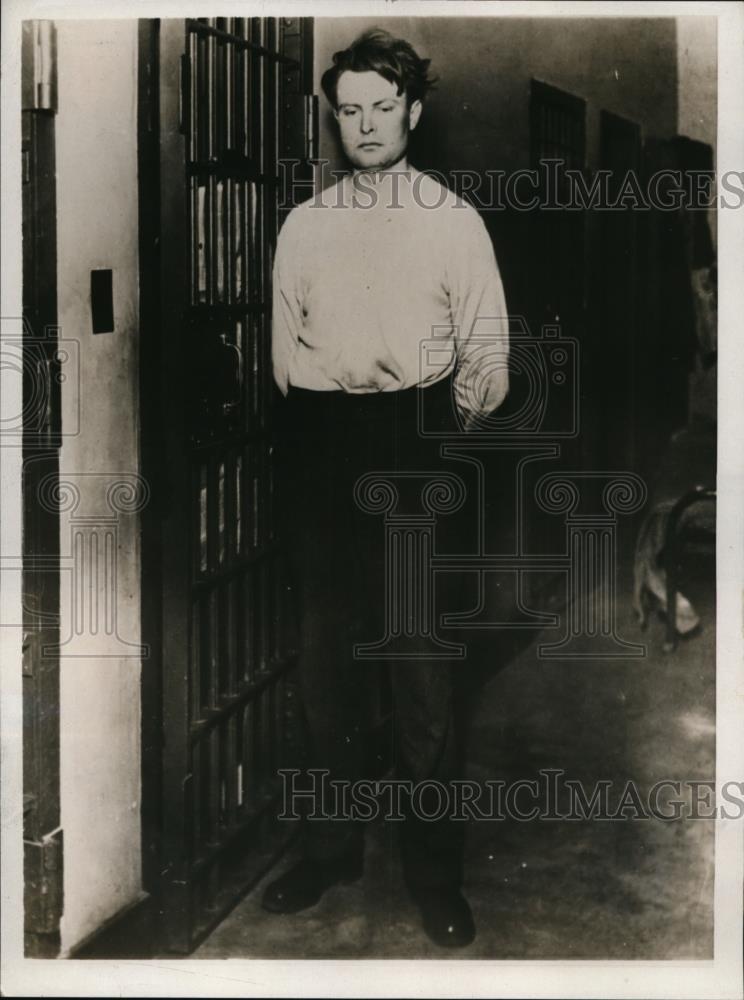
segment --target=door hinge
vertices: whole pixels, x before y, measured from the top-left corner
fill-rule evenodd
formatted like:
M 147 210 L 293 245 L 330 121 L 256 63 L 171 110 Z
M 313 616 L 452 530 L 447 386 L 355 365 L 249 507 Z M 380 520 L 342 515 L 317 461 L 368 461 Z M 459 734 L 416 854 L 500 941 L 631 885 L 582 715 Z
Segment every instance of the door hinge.
M 311 160 L 318 159 L 319 127 L 318 104 L 318 96 L 314 94 L 308 94 L 305 99 L 306 101 L 306 122 L 305 126 L 306 146 L 306 159 Z
M 56 111 L 57 98 L 56 63 L 56 30 L 54 22 L 50 20 L 31 20 L 23 22 L 22 39 L 22 111 L 31 110 Z
M 24 841 L 24 926 L 26 934 L 52 934 L 58 930 L 63 908 L 63 831 L 59 829 L 37 841 Z

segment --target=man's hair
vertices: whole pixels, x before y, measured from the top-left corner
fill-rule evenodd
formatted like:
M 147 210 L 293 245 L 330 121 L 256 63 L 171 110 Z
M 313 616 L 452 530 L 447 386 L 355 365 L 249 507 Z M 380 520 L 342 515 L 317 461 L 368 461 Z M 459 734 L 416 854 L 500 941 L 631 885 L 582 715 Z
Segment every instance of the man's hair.
M 341 74 L 346 71 L 358 72 L 373 71 L 395 85 L 399 96 L 405 92 L 409 106 L 414 100 L 422 100 L 435 82 L 428 74 L 430 60 L 420 58 L 408 41 L 394 37 L 386 31 L 376 27 L 363 33 L 346 49 L 338 51 L 333 55 L 333 64 L 321 77 L 321 86 L 332 107 L 337 107 L 337 83 Z

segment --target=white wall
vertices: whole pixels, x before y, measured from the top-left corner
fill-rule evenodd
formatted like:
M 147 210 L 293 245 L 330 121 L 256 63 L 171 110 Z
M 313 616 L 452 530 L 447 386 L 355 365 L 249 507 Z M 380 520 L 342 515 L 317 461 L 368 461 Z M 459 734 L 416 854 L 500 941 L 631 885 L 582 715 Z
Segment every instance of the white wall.
M 678 134 L 712 145 L 715 166 L 716 162 L 717 134 L 717 19 L 713 17 L 682 16 L 677 18 L 678 102 Z M 715 246 L 717 242 L 717 213 L 712 209 L 709 213 L 709 222 Z
M 678 42 L 678 73 L 679 85 L 678 108 L 678 130 L 681 135 L 710 144 L 716 150 L 717 104 L 717 19 L 713 17 L 682 16 L 677 18 Z
M 684 16 L 677 18 L 678 48 L 678 130 L 680 134 L 712 145 L 714 167 L 716 163 L 717 134 L 717 18 Z M 715 366 L 706 370 L 696 357 L 696 369 L 690 374 L 689 405 L 690 413 L 715 421 L 717 413 L 717 370 Z M 714 245 L 717 246 L 717 215 L 714 207 L 707 213 Z
M 118 536 L 118 570 L 116 596 L 119 636 L 128 642 L 139 643 L 139 527 L 137 513 L 117 513 L 106 501 L 106 488 L 118 481 L 130 481 L 138 469 L 137 136 L 136 132 L 137 22 L 133 21 L 58 22 L 58 71 L 57 164 L 59 320 L 62 336 L 79 344 L 80 381 L 68 380 L 63 386 L 63 432 L 69 434 L 79 423 L 79 433 L 63 440 L 60 479 L 80 490 L 80 506 L 62 515 L 61 546 L 63 557 L 61 607 L 63 640 L 72 631 L 73 609 L 70 549 L 71 517 L 113 515 Z M 64 833 L 64 907 L 61 945 L 66 952 L 139 895 L 141 883 L 140 832 L 140 658 L 120 655 L 128 649 L 104 628 L 100 620 L 97 635 L 88 621 L 78 639 L 68 644 L 61 659 L 61 820 Z M 92 335 L 89 297 L 91 269 L 113 269 L 115 333 Z M 101 612 L 105 584 L 100 577 L 96 588 Z

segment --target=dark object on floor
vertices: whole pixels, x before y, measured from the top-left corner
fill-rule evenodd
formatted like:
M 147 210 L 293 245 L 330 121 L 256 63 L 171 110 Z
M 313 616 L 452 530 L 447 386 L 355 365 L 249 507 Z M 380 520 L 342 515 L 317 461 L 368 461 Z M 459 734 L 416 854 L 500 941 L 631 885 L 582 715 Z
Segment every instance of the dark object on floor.
M 634 586 L 633 605 L 642 629 L 647 628 L 649 612 L 655 608 L 668 619 L 673 618 L 677 629 L 683 636 L 694 632 L 699 623 L 698 615 L 686 597 L 675 589 L 670 616 L 668 600 L 668 576 L 663 564 L 672 513 L 676 507 L 676 502 L 666 501 L 657 504 L 649 511 L 638 534 L 634 562 Z
M 678 636 L 694 633 L 700 620 L 688 600 L 679 590 L 679 568 L 687 530 L 691 528 L 704 533 L 715 533 L 715 506 L 708 501 L 716 501 L 714 485 L 716 478 L 716 428 L 701 421 L 695 421 L 673 435 L 661 462 L 653 488 L 648 512 L 640 529 L 636 546 L 634 568 L 634 607 L 642 628 L 646 626 L 649 607 L 653 604 L 666 615 L 666 635 L 664 649 L 667 653 L 675 648 Z
M 476 934 L 475 926 L 469 905 L 459 890 L 455 888 L 421 888 L 410 891 L 421 913 L 423 926 L 428 937 L 440 947 L 455 948 L 465 947 L 474 941 Z
M 358 880 L 363 872 L 363 861 L 356 857 L 325 863 L 304 858 L 266 888 L 262 901 L 262 907 L 270 912 L 288 914 L 297 913 L 316 904 L 327 890 L 338 883 L 347 884 Z
M 665 560 L 667 569 L 666 578 L 667 628 L 664 652 L 672 652 L 676 647 L 678 629 L 677 625 L 678 595 L 678 573 L 684 542 L 684 537 L 680 529 L 684 520 L 694 513 L 692 508 L 703 501 L 716 501 L 716 490 L 702 486 L 697 486 L 677 501 L 668 517 L 664 546 Z M 713 532 L 715 532 L 715 522 L 713 522 Z

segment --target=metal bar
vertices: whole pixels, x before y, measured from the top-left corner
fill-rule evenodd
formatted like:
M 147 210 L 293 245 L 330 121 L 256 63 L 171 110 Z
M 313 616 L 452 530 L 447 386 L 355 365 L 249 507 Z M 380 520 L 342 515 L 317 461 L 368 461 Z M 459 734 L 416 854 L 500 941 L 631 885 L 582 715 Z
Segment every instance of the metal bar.
M 220 707 L 228 693 L 228 670 L 226 654 L 226 632 L 225 628 L 226 608 L 225 585 L 219 585 L 215 590 L 214 598 L 216 613 L 216 633 L 215 637 L 216 659 L 215 664 L 217 700 L 214 705 Z
M 248 49 L 241 49 L 243 60 L 243 113 L 242 126 L 245 133 L 245 139 L 243 147 L 243 154 L 250 159 L 251 153 L 252 129 L 252 68 L 255 57 Z M 250 28 L 250 20 L 246 18 L 241 18 L 243 38 L 248 39 Z
M 235 148 L 236 125 L 235 110 L 235 61 L 238 53 L 235 41 L 230 41 L 225 43 L 225 89 L 226 125 L 225 146 L 226 150 L 231 151 Z M 228 18 L 228 33 L 235 38 L 239 37 L 235 32 L 235 26 L 236 18 Z
M 224 204 L 224 262 L 223 266 L 224 278 L 224 302 L 228 305 L 234 303 L 234 295 L 235 279 L 234 264 L 236 253 L 235 248 L 234 225 L 234 194 L 235 180 L 228 177 L 225 181 Z
M 220 809 L 220 757 L 219 728 L 214 728 L 206 735 L 204 744 L 209 746 L 209 780 L 208 803 L 209 829 L 208 844 L 218 844 L 220 829 L 219 817 Z
M 260 505 L 260 493 L 259 470 L 258 465 L 261 457 L 254 455 L 252 462 L 250 484 L 251 482 L 251 499 L 252 521 L 253 535 L 252 540 L 253 548 L 258 550 L 261 546 L 261 536 L 260 532 L 262 511 Z
M 270 564 L 268 560 L 261 563 L 258 569 L 260 580 L 260 609 L 258 619 L 260 623 L 258 634 L 260 644 L 259 667 L 261 671 L 268 669 L 269 663 L 269 653 L 268 644 L 270 625 L 270 595 L 271 591 L 270 576 Z
M 190 847 L 190 859 L 200 856 L 203 850 L 203 835 L 201 802 L 202 790 L 201 759 L 201 744 L 195 741 L 191 746 L 191 764 L 188 779 L 188 800 L 187 818 L 188 834 L 187 841 Z
M 251 146 L 249 156 L 258 166 L 259 171 L 262 170 L 263 130 L 262 131 L 265 98 L 262 83 L 262 65 L 259 59 L 254 57 L 251 61 L 251 87 L 252 91 L 251 114 Z M 261 23 L 259 18 L 251 18 L 251 38 L 261 37 Z
M 235 723 L 234 736 L 235 740 L 236 786 L 235 792 L 236 798 L 236 823 L 243 815 L 244 793 L 243 739 L 244 723 L 244 712 L 237 712 L 235 715 Z
M 267 759 L 266 763 L 267 773 L 267 783 L 275 783 L 277 776 L 278 742 L 277 717 L 278 693 L 278 684 L 273 684 L 267 688 L 266 696 L 267 702 L 267 730 L 266 734 L 267 746 Z
M 213 452 L 205 456 L 206 496 L 207 497 L 206 538 L 208 583 L 212 581 L 214 573 L 218 572 L 218 526 L 219 522 L 218 501 L 218 482 L 217 459 Z
M 242 581 L 242 642 L 241 659 L 243 666 L 243 675 L 245 682 L 254 683 L 256 669 L 254 638 L 254 634 L 256 627 L 256 623 L 254 606 L 255 602 L 255 572 L 252 568 L 243 574 Z
M 238 238 L 240 249 L 239 271 L 240 275 L 239 284 L 240 290 L 239 301 L 246 309 L 251 308 L 248 304 L 251 297 L 250 286 L 250 248 L 249 225 L 249 181 L 241 180 L 238 189 L 238 196 L 240 205 Z M 244 324 L 241 324 L 241 349 L 245 359 Z
M 234 538 L 236 531 L 235 485 L 236 471 L 236 454 L 234 449 L 230 448 L 225 450 L 225 483 L 224 490 L 225 518 L 225 553 L 223 561 L 226 568 L 232 567 L 234 560 Z
M 254 316 L 266 312 L 268 307 L 263 301 L 255 301 L 250 303 L 232 305 L 221 303 L 210 304 L 206 303 L 195 306 L 192 314 L 206 320 L 213 318 L 218 319 L 235 318 L 239 319 L 246 315 Z
M 188 30 L 201 36 L 219 39 L 232 43 L 235 47 L 245 51 L 250 51 L 277 63 L 299 66 L 300 64 L 297 60 L 272 50 L 263 44 L 231 34 L 212 25 L 193 19 L 187 19 L 186 23 Z M 252 21 L 260 21 L 260 18 L 253 18 Z
M 217 476 L 216 483 L 217 487 L 216 564 L 220 568 L 224 567 L 227 550 L 226 537 L 227 528 L 226 509 L 226 472 L 224 456 L 217 464 Z
M 278 64 L 265 59 L 263 65 L 264 89 L 264 107 L 263 111 L 264 131 L 263 150 L 264 154 L 263 165 L 264 173 L 275 173 L 276 155 L 276 127 L 278 116 L 277 93 L 277 76 Z M 275 47 L 276 29 L 276 19 L 265 19 L 265 26 L 268 47 L 272 49 Z
M 215 99 L 216 121 L 216 140 L 214 153 L 217 158 L 223 158 L 226 147 L 226 128 L 227 124 L 226 91 L 226 45 L 224 35 L 228 34 L 219 26 L 225 23 L 226 18 L 216 18 L 217 26 L 220 33 L 215 39 Z
M 199 187 L 202 193 L 202 206 L 200 210 L 200 218 L 203 219 L 200 243 L 203 247 L 202 255 L 203 269 L 203 291 L 202 288 L 202 278 L 200 278 L 200 301 L 204 301 L 208 305 L 214 305 L 213 235 L 213 200 L 212 191 L 215 177 L 209 176 L 205 184 Z
M 142 18 L 138 23 L 138 139 L 137 148 L 139 187 L 138 196 L 140 323 L 141 330 L 139 375 L 141 472 L 153 488 L 153 497 L 163 495 L 162 424 L 160 373 L 161 359 L 161 321 L 160 254 L 161 250 L 160 205 L 159 20 Z M 162 827 L 162 746 L 163 742 L 161 681 L 163 674 L 161 651 L 161 539 L 162 511 L 158 503 L 149 503 L 141 513 L 141 574 L 140 603 L 143 640 L 147 642 L 151 653 L 141 669 L 141 841 L 143 889 L 152 894 L 157 890 L 161 871 L 159 849 Z M 190 106 L 193 127 L 194 104 L 193 91 Z
M 238 689 L 237 675 L 237 616 L 236 611 L 237 585 L 234 580 L 225 584 L 225 598 L 226 602 L 224 626 L 226 635 L 226 642 L 225 655 L 227 671 L 227 680 L 225 694 L 229 697 L 234 695 Z
M 228 830 L 232 830 L 237 823 L 237 787 L 236 782 L 237 766 L 236 743 L 237 719 L 233 716 L 228 720 L 223 739 L 223 779 L 225 783 L 224 824 Z
M 286 685 L 283 677 L 275 686 L 275 712 L 274 731 L 275 739 L 274 774 L 278 777 L 277 770 L 285 764 L 286 750 L 285 740 L 286 736 L 285 728 L 286 716 Z
M 243 723 L 242 729 L 243 795 L 243 810 L 245 814 L 250 814 L 255 804 L 255 760 L 254 737 L 254 698 L 245 702 L 242 713 Z
M 162 745 L 163 771 L 162 781 L 161 900 L 166 916 L 163 922 L 165 947 L 180 951 L 188 950 L 193 939 L 188 859 L 188 817 L 190 811 L 189 691 L 184 679 L 190 645 L 189 624 L 191 598 L 189 592 L 191 562 L 190 544 L 192 519 L 188 504 L 172 503 L 164 511 L 161 523 L 162 543 L 162 722 L 165 738 Z M 192 487 L 189 455 L 183 445 L 188 438 L 185 393 L 188 382 L 187 352 L 183 349 L 183 302 L 188 300 L 188 240 L 186 204 L 188 200 L 184 162 L 184 140 L 178 124 L 178 82 L 181 57 L 187 41 L 181 21 L 164 19 L 160 23 L 160 206 L 159 231 L 163 240 L 167 239 L 167 252 L 160 253 L 160 279 L 162 299 L 160 318 L 161 352 L 159 375 L 163 444 L 160 451 L 164 479 L 172 497 L 189 497 Z
M 246 107 L 245 78 L 247 59 L 246 51 L 237 45 L 234 49 L 233 95 L 234 135 L 234 141 L 233 150 L 239 155 L 245 155 L 245 111 Z M 234 18 L 236 36 L 243 38 L 244 18 Z
M 198 99 L 199 46 L 199 41 L 196 35 L 188 34 L 189 81 L 189 112 L 188 161 L 195 161 L 199 159 L 199 119 L 197 103 Z
M 210 692 L 211 662 L 211 606 L 210 602 L 211 594 L 207 592 L 199 596 L 198 606 L 199 622 L 199 645 L 197 649 L 199 658 L 198 663 L 191 664 L 192 674 L 192 682 L 198 699 L 195 720 L 203 718 L 205 714 L 213 708 L 213 704 Z
M 250 181 L 246 186 L 246 217 L 245 222 L 246 244 L 246 287 L 248 302 L 263 302 L 267 308 L 268 304 L 261 298 L 257 264 L 258 248 L 256 227 L 258 210 L 258 191 L 256 182 Z M 245 332 L 249 337 L 249 330 Z
M 211 585 L 204 588 L 208 601 L 208 658 L 205 666 L 208 673 L 207 689 L 208 705 L 213 708 L 218 704 L 219 694 L 218 674 L 219 652 L 219 610 L 216 590 L 214 586 L 214 581 L 210 580 Z M 208 566 L 210 573 L 214 573 L 218 565 L 218 526 L 219 522 L 218 505 L 218 476 L 216 459 L 213 455 L 208 462 L 207 471 L 208 494 L 207 535 Z
M 201 674 L 202 645 L 203 639 L 202 629 L 201 600 L 197 600 L 192 606 L 191 623 L 191 647 L 190 674 L 187 681 L 189 690 L 190 702 L 189 722 L 200 718 L 202 710 L 201 686 L 200 682 Z
M 218 302 L 226 304 L 226 280 L 227 276 L 226 265 L 227 248 L 226 250 L 226 228 L 227 223 L 226 214 L 226 186 L 228 182 L 224 179 L 216 179 L 216 244 L 215 248 L 216 284 L 216 293 Z
M 235 254 L 233 230 L 234 226 L 233 211 L 233 190 L 235 182 L 232 178 L 225 179 L 224 196 L 223 241 L 224 251 L 223 274 L 224 289 L 223 300 L 227 305 L 234 301 L 233 289 L 234 285 L 233 275 L 234 271 L 233 263 Z
M 264 731 L 264 700 L 266 689 L 265 687 L 253 703 L 253 711 L 254 729 L 253 733 L 255 758 L 253 771 L 255 794 L 254 802 L 259 801 L 264 792 L 265 776 Z
M 235 480 L 234 484 L 235 492 L 234 502 L 235 520 L 235 526 L 233 560 L 233 566 L 240 557 L 242 550 L 243 520 L 242 509 L 243 487 L 243 462 L 242 455 L 238 453 L 235 460 Z
M 232 228 L 231 237 L 232 243 L 231 252 L 232 256 L 231 265 L 232 299 L 230 305 L 236 305 L 244 302 L 244 284 L 243 271 L 244 255 L 243 232 L 243 190 L 245 186 L 243 180 L 237 179 L 233 183 L 232 210 Z M 242 349 L 241 338 L 238 331 L 236 342 Z
M 197 482 L 197 495 L 194 502 L 195 512 L 195 533 L 196 543 L 193 547 L 195 570 L 194 577 L 198 578 L 201 574 L 207 574 L 209 570 L 209 553 L 208 549 L 209 531 L 209 501 L 207 464 L 200 461 Z
M 208 106 L 206 90 L 207 84 L 207 39 L 198 36 L 194 36 L 196 43 L 197 70 L 194 84 L 196 103 L 194 112 L 196 120 L 197 136 L 195 161 L 203 161 L 208 159 Z
M 208 127 L 207 150 L 207 160 L 216 159 L 218 153 L 217 140 L 217 133 L 216 84 L 216 61 L 217 43 L 214 35 L 210 33 L 206 39 L 206 90 Z
M 192 177 L 189 182 L 188 195 L 189 199 L 187 229 L 189 245 L 188 254 L 189 265 L 188 298 L 192 307 L 197 304 L 199 291 L 199 264 L 200 260 L 199 237 L 199 209 L 198 186 L 196 179 Z
M 192 746 L 194 766 L 198 768 L 198 796 L 195 800 L 197 804 L 196 812 L 199 828 L 198 853 L 192 854 L 188 875 L 192 875 L 195 858 L 202 855 L 206 847 L 210 842 L 209 809 L 209 789 L 210 783 L 209 760 L 209 742 L 208 736 Z

